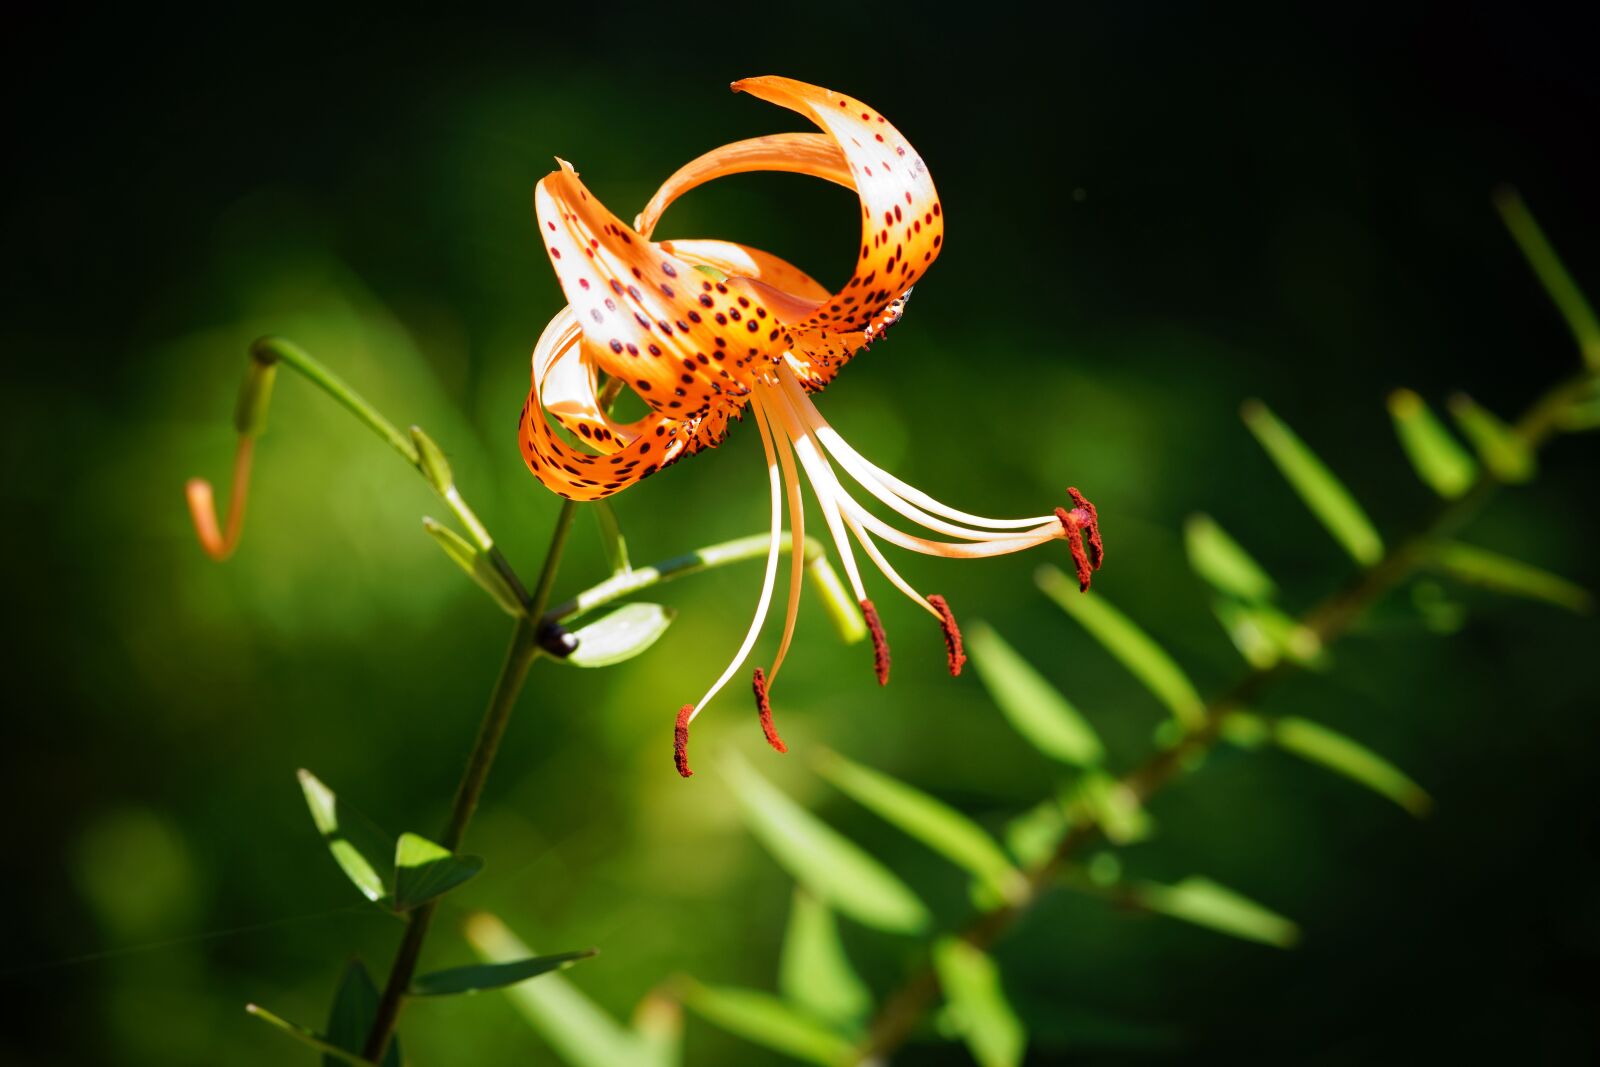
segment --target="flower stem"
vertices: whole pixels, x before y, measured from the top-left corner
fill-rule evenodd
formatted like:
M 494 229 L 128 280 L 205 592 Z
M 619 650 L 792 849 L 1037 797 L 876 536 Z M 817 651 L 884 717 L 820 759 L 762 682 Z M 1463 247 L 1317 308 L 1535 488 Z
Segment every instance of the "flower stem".
M 1458 530 L 1502 486 L 1500 480 L 1486 470 L 1462 497 L 1441 505 L 1419 531 L 1392 548 L 1374 564 L 1302 616 L 1299 623 L 1315 634 L 1325 648 L 1341 638 L 1380 598 L 1409 577 L 1430 558 L 1435 545 Z M 1200 764 L 1198 758 L 1216 745 L 1229 718 L 1255 703 L 1270 685 L 1298 668 L 1285 657 L 1272 666 L 1249 671 L 1205 705 L 1196 727 L 1175 744 L 1161 750 L 1119 780 L 1143 804 L 1166 785 Z M 1063 835 L 1050 856 L 1025 871 L 1026 891 L 1012 902 L 976 914 L 957 935 L 969 944 L 985 952 L 1058 882 L 1063 868 L 1075 854 L 1101 837 L 1100 827 L 1091 822 L 1079 822 Z M 930 963 L 925 962 L 885 1000 L 857 1051 L 859 1062 L 884 1062 L 908 1040 L 938 995 L 938 979 Z M 1544 444 L 1559 427 L 1563 411 L 1592 387 L 1600 373 L 1591 371 L 1552 388 L 1530 407 L 1513 428 L 1532 452 Z M 1062 595 L 1077 595 L 1075 586 Z

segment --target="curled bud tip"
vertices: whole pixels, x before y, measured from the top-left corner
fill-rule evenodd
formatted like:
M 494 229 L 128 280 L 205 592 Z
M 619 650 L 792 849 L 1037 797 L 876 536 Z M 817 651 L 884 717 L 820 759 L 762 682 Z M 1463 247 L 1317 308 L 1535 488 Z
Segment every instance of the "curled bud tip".
M 888 685 L 890 666 L 890 653 L 883 627 L 874 605 L 869 599 L 862 599 L 860 605 L 874 647 L 874 670 L 880 686 Z
M 953 614 L 946 600 L 940 595 L 934 594 L 927 597 L 928 602 L 939 612 L 946 647 L 949 672 L 952 676 L 959 676 L 966 659 L 960 630 Z
M 678 713 L 674 733 L 674 760 L 678 773 L 685 778 L 691 777 L 693 773 L 688 764 L 687 757 L 688 732 L 689 722 L 694 710 L 693 704 L 685 704 Z
M 779 753 L 787 753 L 787 748 L 776 730 L 771 707 L 767 680 L 764 670 L 758 667 L 753 672 L 752 687 L 756 702 L 763 732 L 769 745 Z

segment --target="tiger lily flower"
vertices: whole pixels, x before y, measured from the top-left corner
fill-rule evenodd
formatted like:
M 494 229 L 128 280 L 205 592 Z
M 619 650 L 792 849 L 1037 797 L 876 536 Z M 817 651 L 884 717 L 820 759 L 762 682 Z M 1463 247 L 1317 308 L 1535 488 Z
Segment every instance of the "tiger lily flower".
M 786 510 L 793 544 L 783 633 L 770 667 L 754 669 L 752 685 L 764 732 L 775 749 L 785 750 L 771 720 L 770 692 L 791 645 L 803 578 L 805 523 L 800 474 L 808 481 L 871 633 L 879 684 L 889 681 L 890 650 L 852 547 L 852 539 L 888 582 L 935 619 L 943 631 L 950 673 L 958 674 L 965 658 L 954 616 L 942 596 L 921 594 L 897 573 L 880 550 L 879 541 L 914 552 L 963 560 L 1000 555 L 1066 539 L 1084 589 L 1104 556 L 1095 508 L 1074 488 L 1071 507 L 1032 517 L 994 520 L 951 508 L 868 461 L 834 430 L 812 402 L 846 363 L 898 322 L 912 288 L 941 252 L 945 216 L 926 165 L 887 119 L 853 97 L 785 78 L 761 77 L 734 82 L 732 88 L 801 114 L 821 131 L 762 136 L 713 149 L 673 173 L 630 227 L 601 204 L 566 161 L 536 186 L 535 203 L 540 233 L 568 303 L 543 332 L 532 355 L 532 387 L 520 419 L 520 448 L 531 473 L 546 487 L 570 500 L 591 501 L 609 496 L 677 461 L 721 443 L 748 411 L 762 442 L 770 485 L 771 541 L 754 619 L 732 661 L 698 702 L 683 705 L 676 720 L 674 755 L 679 773 L 686 777 L 688 724 L 746 663 L 773 603 Z M 651 240 L 662 213 L 687 190 L 724 175 L 768 170 L 809 174 L 853 190 L 861 200 L 862 234 L 853 274 L 834 292 L 785 261 L 759 249 L 716 239 Z M 642 398 L 650 412 L 629 423 L 612 419 L 598 389 L 601 371 Z M 861 505 L 858 490 L 938 538 L 909 534 Z

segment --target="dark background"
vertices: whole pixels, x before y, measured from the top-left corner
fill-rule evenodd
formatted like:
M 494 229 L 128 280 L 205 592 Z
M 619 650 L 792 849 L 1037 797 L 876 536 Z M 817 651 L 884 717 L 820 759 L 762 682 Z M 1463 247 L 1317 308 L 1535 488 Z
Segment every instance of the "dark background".
M 400 423 L 422 422 L 449 451 L 468 494 L 525 574 L 534 568 L 557 505 L 522 469 L 510 429 L 526 391 L 526 354 L 560 299 L 531 228 L 531 189 L 560 153 L 625 218 L 676 165 L 717 143 L 801 124 L 724 86 L 736 76 L 779 72 L 843 90 L 884 111 L 929 161 L 949 217 L 948 245 L 892 340 L 851 366 L 820 405 L 863 452 L 946 500 L 987 513 L 1029 513 L 1077 483 L 1101 505 L 1113 553 L 1098 588 L 1164 642 L 1210 693 L 1242 669 L 1184 564 L 1178 529 L 1193 510 L 1212 513 L 1276 575 L 1296 610 L 1344 580 L 1348 564 L 1275 475 L 1235 417 L 1240 400 L 1261 396 L 1319 450 L 1393 539 L 1432 506 L 1393 442 L 1383 398 L 1405 384 L 1437 404 L 1458 388 L 1508 416 L 1578 364 L 1573 343 L 1489 206 L 1496 184 L 1519 187 L 1587 292 L 1600 293 L 1595 20 L 1470 2 L 1293 15 L 1281 7 L 1073 6 L 1002 25 L 996 4 L 933 12 L 832 9 L 766 22 L 740 7 L 597 8 L 572 26 L 539 17 L 251 13 L 233 24 L 158 24 L 152 16 L 23 17 L 9 30 L 3 425 L 10 636 L 0 775 L 8 818 L 0 960 L 0 1063 L 267 1064 L 299 1055 L 238 1009 L 252 999 L 315 1022 L 350 952 L 385 967 L 399 928 L 358 908 L 310 830 L 291 774 L 304 764 L 392 829 L 440 823 L 505 626 L 414 527 L 438 503 L 375 442 L 297 380 L 281 379 L 241 554 L 217 569 L 192 546 L 180 495 L 188 475 L 224 476 L 233 390 L 251 337 L 270 330 L 298 337 Z M 1450 589 L 1471 614 L 1454 636 L 1427 632 L 1403 592 L 1337 652 L 1334 670 L 1278 688 L 1265 707 L 1333 724 L 1391 757 L 1432 791 L 1439 811 L 1422 824 L 1344 782 L 1277 756 L 1225 753 L 1154 806 L 1160 833 L 1123 860 L 1145 878 L 1207 874 L 1300 921 L 1306 943 L 1286 954 L 1058 894 L 997 954 L 1040 1063 L 1212 1058 L 1318 1063 L 1480 1058 L 1573 1063 L 1593 1057 L 1600 936 L 1592 769 L 1600 756 L 1595 619 Z M 695 696 L 733 650 L 758 578 L 749 566 L 671 587 L 680 622 L 650 655 L 603 674 L 538 667 L 472 837 L 489 870 L 448 909 L 429 959 L 466 959 L 451 926 L 465 908 L 491 908 L 539 947 L 603 946 L 573 980 L 618 1015 L 668 974 L 771 988 L 788 881 L 744 833 L 715 774 L 680 783 L 664 756 L 672 709 Z M 795 757 L 769 760 L 737 694 L 703 717 L 698 751 L 733 745 L 915 884 L 949 925 L 965 910 L 960 876 L 818 783 L 803 753 L 824 743 L 930 790 L 995 828 L 1047 791 L 1051 770 L 1008 730 L 971 678 L 948 681 L 909 608 L 893 604 L 897 682 L 884 694 L 809 610 L 778 709 Z M 905 572 L 1004 632 L 1096 721 L 1121 767 L 1143 757 L 1160 710 L 1032 586 L 1033 557 L 970 567 L 913 559 Z M 780 251 L 826 281 L 841 277 L 856 225 L 848 193 L 791 176 L 743 176 L 694 193 L 669 213 L 659 236 L 724 236 Z M 761 528 L 766 508 L 753 442 L 746 434 L 627 493 L 617 503 L 638 561 Z M 1594 436 L 1557 440 L 1535 485 L 1499 498 L 1466 536 L 1599 588 Z M 486 997 L 415 1008 L 404 1033 L 416 1063 L 554 1062 L 503 1001 Z M 852 926 L 846 942 L 875 991 L 890 989 L 914 948 Z M 691 1019 L 687 1063 L 757 1063 L 768 1055 Z M 601 557 L 585 526 L 561 588 L 597 579 Z M 966 1063 L 960 1046 L 923 1044 L 906 1062 Z

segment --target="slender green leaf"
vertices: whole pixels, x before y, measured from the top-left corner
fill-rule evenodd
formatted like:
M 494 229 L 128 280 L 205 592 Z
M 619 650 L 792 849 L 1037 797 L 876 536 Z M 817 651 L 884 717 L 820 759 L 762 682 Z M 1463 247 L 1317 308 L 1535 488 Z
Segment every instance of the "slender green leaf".
M 620 1024 L 559 973 L 550 973 L 538 980 L 505 987 L 505 993 L 530 1026 L 542 1036 L 559 1058 L 573 1067 L 666 1067 L 656 1048 Z M 494 916 L 478 912 L 465 925 L 466 939 L 480 958 L 492 963 L 506 963 L 535 956 L 534 952 Z
M 659 639 L 673 621 L 676 613 L 671 609 L 652 603 L 637 602 L 627 604 L 576 631 L 577 648 L 564 662 L 575 666 L 591 668 L 609 666 L 632 658 L 644 652 Z
M 379 991 L 363 964 L 358 960 L 352 960 L 344 973 L 331 1010 L 327 1030 L 328 1042 L 351 1053 L 360 1054 L 376 1015 L 380 999 Z M 402 1060 L 398 1038 L 392 1039 L 383 1061 L 384 1067 L 401 1067 Z M 335 1067 L 341 1061 L 330 1055 L 324 1057 L 324 1067 Z
M 1575 433 L 1591 431 L 1600 428 L 1600 379 L 1591 379 L 1586 388 L 1558 414 L 1557 423 L 1562 430 Z
M 1283 749 L 1353 780 L 1392 800 L 1417 817 L 1427 814 L 1432 808 L 1432 798 L 1413 780 L 1388 761 L 1346 736 L 1314 722 L 1294 717 L 1285 717 L 1275 721 L 1272 739 Z
M 683 1029 L 683 1009 L 677 994 L 667 987 L 650 991 L 638 1004 L 633 1014 L 633 1029 L 649 1067 L 679 1067 L 682 1059 Z
M 1034 867 L 1044 862 L 1052 854 L 1071 824 L 1060 799 L 1052 797 L 1037 804 L 1007 823 L 1003 835 L 1008 849 L 1025 866 Z
M 1129 844 L 1147 838 L 1152 830 L 1152 821 L 1133 791 L 1108 774 L 1096 770 L 1084 775 L 1063 793 L 1062 803 L 1073 824 L 1085 823 L 1098 826 L 1109 841 L 1115 844 Z
M 1077 583 L 1050 564 L 1036 570 L 1036 582 L 1046 594 L 1075 619 L 1157 697 L 1185 729 L 1196 728 L 1204 723 L 1204 703 L 1192 683 L 1171 657 L 1141 629 L 1099 595 L 1079 595 Z
M 1454 499 L 1465 493 L 1477 480 L 1478 468 L 1471 455 L 1455 440 L 1419 394 L 1409 389 L 1399 389 L 1390 394 L 1388 405 L 1401 444 L 1419 477 L 1443 498 Z
M 1314 453 L 1260 401 L 1249 401 L 1241 410 L 1244 421 L 1284 476 L 1320 521 L 1353 559 L 1364 566 L 1374 565 L 1383 555 L 1383 542 L 1369 519 L 1348 491 Z
M 1451 634 L 1459 631 L 1464 625 L 1467 613 L 1465 605 L 1453 600 L 1441 584 L 1430 579 L 1418 579 L 1411 584 L 1410 592 L 1413 605 L 1427 630 L 1441 634 Z
M 990 627 L 980 621 L 968 629 L 967 651 L 986 690 L 1018 733 L 1047 756 L 1075 766 L 1097 766 L 1105 753 L 1095 730 L 1066 699 Z
M 417 454 L 417 467 L 435 491 L 442 495 L 448 494 L 454 487 L 453 473 L 443 452 L 430 436 L 418 426 L 414 425 L 408 429 Z
M 1600 371 L 1600 323 L 1587 299 L 1573 280 L 1519 194 L 1509 187 L 1496 191 L 1495 202 L 1505 223 L 1577 341 L 1586 364 L 1592 369 Z
M 715 1025 L 735 1035 L 798 1060 L 830 1067 L 843 1067 L 854 1062 L 852 1041 L 799 1012 L 772 995 L 757 990 L 710 986 L 692 981 L 685 988 L 684 1002 L 690 1009 Z
M 819 772 L 842 791 L 890 823 L 977 877 L 1005 900 L 1020 901 L 1028 891 L 1025 879 L 990 835 L 963 814 L 931 796 L 888 775 L 833 753 L 817 761 Z
M 371 1062 L 332 1043 L 315 1031 L 290 1021 L 255 1004 L 246 1004 L 246 1012 L 260 1019 L 304 1045 L 324 1054 L 325 1059 L 358 1067 L 372 1067 Z
M 1457 580 L 1503 593 L 1539 600 L 1580 613 L 1592 610 L 1593 598 L 1587 590 L 1565 579 L 1533 566 L 1487 550 L 1455 542 L 1449 542 L 1438 545 L 1431 561 L 1435 568 Z
M 851 965 L 844 951 L 834 916 L 825 904 L 803 888 L 797 887 L 794 892 L 789 921 L 780 960 L 779 988 L 786 999 L 816 1018 L 832 1025 L 842 1032 L 857 1034 L 873 1007 L 872 994 Z
M 952 1011 L 952 1021 L 980 1067 L 1019 1067 L 1026 1047 L 1026 1035 L 1023 1025 L 1004 995 L 997 968 L 992 959 L 976 946 L 956 937 L 943 937 L 934 945 L 933 960 L 941 987 Z
M 1464 394 L 1455 394 L 1449 401 L 1450 411 L 1460 430 L 1472 444 L 1484 466 L 1499 480 L 1512 484 L 1528 482 L 1535 475 L 1537 467 L 1535 455 L 1526 439 L 1492 413 Z
M 337 863 L 354 885 L 370 900 L 381 903 L 388 898 L 394 877 L 395 839 L 378 828 L 364 816 L 339 800 L 329 788 L 308 771 L 302 769 L 297 774 L 315 825 Z
M 1197 513 L 1190 516 L 1185 524 L 1185 546 L 1191 568 L 1205 581 L 1218 591 L 1248 601 L 1264 601 L 1277 596 L 1277 586 L 1273 580 L 1248 553 L 1209 516 Z
M 408 910 L 451 891 L 478 874 L 484 865 L 481 857 L 454 854 L 422 836 L 409 832 L 401 835 L 397 843 L 395 856 L 396 882 L 394 897 L 396 910 Z
M 1144 882 L 1132 890 L 1133 901 L 1146 909 L 1233 936 L 1280 948 L 1290 948 L 1299 940 L 1299 928 L 1294 922 L 1221 885 L 1202 877 L 1189 877 L 1171 887 Z
M 590 509 L 595 516 L 600 530 L 602 546 L 613 574 L 628 574 L 631 570 L 626 542 L 614 511 L 609 502 L 604 499 L 590 503 Z
M 598 955 L 598 949 L 591 948 L 559 954 L 528 958 L 504 963 L 471 965 L 438 971 L 415 978 L 408 990 L 410 996 L 438 996 L 476 993 L 517 984 L 556 970 L 564 969 L 572 963 Z
M 436 542 L 451 560 L 457 564 L 473 581 L 490 594 L 501 608 L 513 616 L 520 616 L 524 609 L 517 596 L 494 565 L 488 555 L 449 528 L 426 516 L 422 519 L 425 530 Z
M 891 932 L 918 933 L 926 927 L 930 916 L 924 904 L 902 881 L 873 857 L 805 810 L 735 755 L 724 762 L 724 775 L 734 792 L 748 827 L 791 876 L 841 913 L 872 927 Z
M 1213 611 L 1234 644 L 1246 661 L 1258 669 L 1270 668 L 1283 657 L 1304 665 L 1322 666 L 1326 659 L 1322 645 L 1315 633 L 1272 605 L 1263 603 L 1254 604 L 1220 596 L 1213 600 Z
M 820 553 L 806 563 L 806 573 L 812 587 L 822 602 L 826 614 L 842 642 L 847 645 L 857 643 L 866 638 L 868 633 L 865 621 L 859 608 L 825 554 Z

